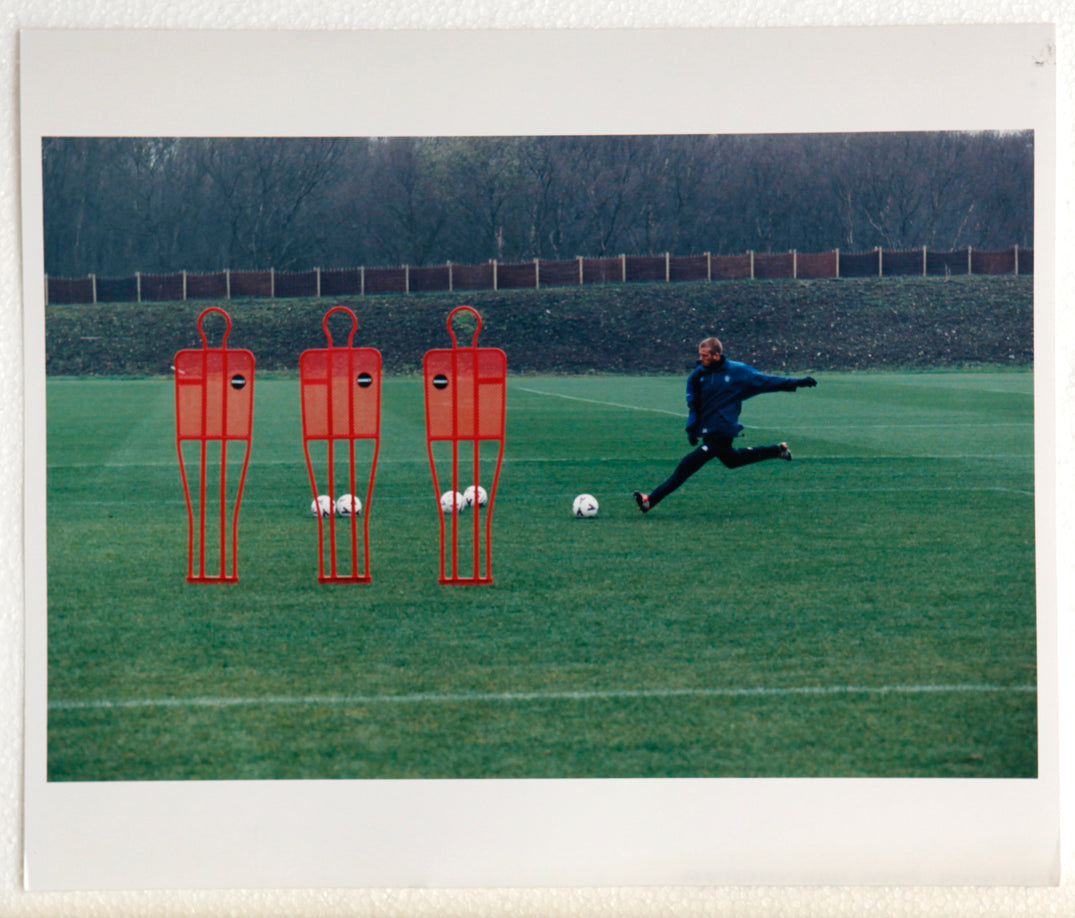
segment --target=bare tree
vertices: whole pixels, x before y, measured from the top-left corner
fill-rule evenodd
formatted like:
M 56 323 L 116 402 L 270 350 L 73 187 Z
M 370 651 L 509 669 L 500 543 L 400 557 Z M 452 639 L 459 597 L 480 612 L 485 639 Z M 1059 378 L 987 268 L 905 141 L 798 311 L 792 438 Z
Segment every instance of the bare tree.
M 212 199 L 223 223 L 228 229 L 223 256 L 224 266 L 234 268 L 297 267 L 312 254 L 303 249 L 311 224 L 306 218 L 315 208 L 315 198 L 337 178 L 342 142 L 337 139 L 244 139 L 203 140 L 198 142 L 197 165 L 212 185 Z
M 1030 132 L 951 132 L 774 135 L 576 136 L 431 138 L 46 138 L 42 147 L 46 269 L 50 274 L 119 276 L 145 271 L 342 267 L 360 264 L 413 264 L 620 254 L 765 251 L 929 247 L 935 248 L 1033 246 L 1034 137 Z

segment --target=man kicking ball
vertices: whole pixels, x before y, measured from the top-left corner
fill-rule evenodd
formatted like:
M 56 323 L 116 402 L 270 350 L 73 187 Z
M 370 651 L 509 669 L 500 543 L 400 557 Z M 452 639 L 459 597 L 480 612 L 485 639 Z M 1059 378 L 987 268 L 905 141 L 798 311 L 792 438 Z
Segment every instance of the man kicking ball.
M 800 387 L 814 387 L 817 383 L 812 377 L 792 378 L 764 374 L 749 365 L 728 359 L 723 353 L 723 347 L 719 339 L 710 336 L 699 344 L 699 365 L 689 376 L 686 388 L 688 415 L 686 430 L 690 444 L 698 447 L 683 458 L 671 476 L 648 494 L 635 490 L 634 497 L 641 511 L 647 513 L 711 459 L 718 458 L 727 468 L 735 468 L 768 459 L 793 459 L 787 443 L 761 447 L 735 448 L 732 441 L 744 429 L 738 420 L 743 400 L 762 393 L 778 391 L 794 391 Z

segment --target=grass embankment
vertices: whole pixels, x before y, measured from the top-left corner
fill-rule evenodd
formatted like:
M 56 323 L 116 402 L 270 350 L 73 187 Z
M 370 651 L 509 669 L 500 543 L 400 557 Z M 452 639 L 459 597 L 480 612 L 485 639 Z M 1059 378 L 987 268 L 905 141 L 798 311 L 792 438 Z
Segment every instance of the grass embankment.
M 321 320 L 336 304 L 352 308 L 359 319 L 354 344 L 381 350 L 386 373 L 418 371 L 425 350 L 451 345 L 444 322 L 452 307 L 465 303 L 476 307 L 484 321 L 478 345 L 505 349 L 510 372 L 539 373 L 582 372 L 679 373 L 692 363 L 697 341 L 712 334 L 722 338 L 730 355 L 773 371 L 988 365 L 1028 366 L 1032 363 L 1033 277 L 959 277 L 616 285 L 538 290 L 302 299 L 210 301 L 52 306 L 46 310 L 47 370 L 50 375 L 165 375 L 177 350 L 201 346 L 195 320 L 202 309 L 215 305 L 227 310 L 233 321 L 228 347 L 251 349 L 261 370 L 294 370 L 303 349 L 326 346 Z M 331 325 L 337 344 L 345 342 L 348 326 L 344 319 Z M 219 343 L 219 327 L 206 320 L 211 345 Z M 470 343 L 470 334 L 460 334 L 460 343 Z

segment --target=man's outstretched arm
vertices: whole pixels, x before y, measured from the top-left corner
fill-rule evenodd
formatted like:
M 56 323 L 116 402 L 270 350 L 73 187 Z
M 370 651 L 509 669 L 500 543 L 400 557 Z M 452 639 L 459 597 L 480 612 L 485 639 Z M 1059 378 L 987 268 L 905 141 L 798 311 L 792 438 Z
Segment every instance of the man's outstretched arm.
M 812 387 L 817 385 L 817 381 L 811 376 L 795 378 L 772 375 L 757 372 L 751 381 L 751 395 L 774 391 L 795 391 L 799 388 Z

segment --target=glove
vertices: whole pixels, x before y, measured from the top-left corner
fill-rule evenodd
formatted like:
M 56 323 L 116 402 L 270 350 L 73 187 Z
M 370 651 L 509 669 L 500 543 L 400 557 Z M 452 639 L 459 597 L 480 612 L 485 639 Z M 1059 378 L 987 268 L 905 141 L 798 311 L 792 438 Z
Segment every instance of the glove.
M 695 433 L 691 432 L 692 433 L 688 433 L 688 439 L 691 446 L 696 446 L 699 441 L 699 437 Z
M 814 387 L 817 385 L 817 381 L 812 377 L 808 376 L 797 380 L 797 387 Z

